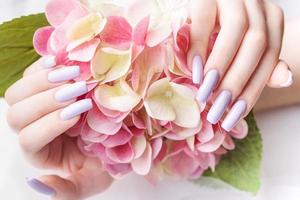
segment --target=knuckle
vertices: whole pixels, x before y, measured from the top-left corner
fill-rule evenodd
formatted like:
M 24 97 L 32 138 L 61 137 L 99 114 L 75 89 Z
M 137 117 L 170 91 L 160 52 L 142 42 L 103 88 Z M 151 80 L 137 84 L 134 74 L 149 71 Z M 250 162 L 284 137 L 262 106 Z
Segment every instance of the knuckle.
M 30 152 L 32 151 L 31 146 L 28 141 L 30 141 L 26 138 L 27 132 L 26 134 L 26 130 L 21 130 L 19 136 L 19 144 L 21 148 L 24 152 Z
M 251 42 L 257 45 L 257 48 L 262 49 L 262 50 L 266 49 L 268 43 L 267 40 L 267 35 L 265 31 L 261 30 L 255 30 L 257 31 L 252 31 L 250 34 Z
M 22 125 L 21 120 L 20 121 L 17 113 L 14 108 L 15 107 L 11 107 L 7 112 L 7 115 L 6 116 L 8 125 L 13 129 L 17 131 L 19 131 Z

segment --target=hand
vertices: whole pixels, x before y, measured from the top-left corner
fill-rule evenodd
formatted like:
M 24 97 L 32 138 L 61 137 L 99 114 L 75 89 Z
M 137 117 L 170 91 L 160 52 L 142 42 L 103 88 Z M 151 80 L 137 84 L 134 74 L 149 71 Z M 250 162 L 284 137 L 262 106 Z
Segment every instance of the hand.
M 54 68 L 55 64 L 55 59 L 51 57 L 40 59 L 26 70 L 23 78 L 10 87 L 7 91 L 5 95 L 6 100 L 10 106 L 7 116 L 8 122 L 12 128 L 19 132 L 19 142 L 26 155 L 33 164 L 44 169 L 57 169 L 67 174 L 66 178 L 55 175 L 42 176 L 37 179 L 28 180 L 29 185 L 39 192 L 52 196 L 56 199 L 72 200 L 81 199 L 103 191 L 111 185 L 112 179 L 107 173 L 102 170 L 101 165 L 98 159 L 86 158 L 77 147 L 77 140 L 68 136 L 64 133 L 79 121 L 80 114 L 87 111 L 92 108 L 92 103 L 90 99 L 81 100 L 76 102 L 76 98 L 86 93 L 87 87 L 85 82 L 72 83 L 71 81 L 80 75 L 80 70 L 78 66 L 70 67 L 59 66 Z
M 191 37 L 192 43 L 188 57 L 188 61 L 193 70 L 193 79 L 194 83 L 201 84 L 197 97 L 200 103 L 212 103 L 207 118 L 213 125 L 223 119 L 222 126 L 225 130 L 230 131 L 240 119 L 248 114 L 253 107 L 265 86 L 269 82 L 272 87 L 283 87 L 291 85 L 292 81 L 292 73 L 288 70 L 288 66 L 283 62 L 279 62 L 279 56 L 282 43 L 284 24 L 282 9 L 267 1 L 263 0 L 193 0 L 191 5 L 191 16 L 192 20 Z M 211 38 L 211 34 L 218 32 L 218 36 L 208 57 L 209 45 Z M 224 115 L 226 111 L 229 111 L 225 118 Z M 279 73 L 282 80 L 278 80 Z M 203 72 L 203 62 L 205 64 Z M 202 81 L 203 74 L 205 75 Z

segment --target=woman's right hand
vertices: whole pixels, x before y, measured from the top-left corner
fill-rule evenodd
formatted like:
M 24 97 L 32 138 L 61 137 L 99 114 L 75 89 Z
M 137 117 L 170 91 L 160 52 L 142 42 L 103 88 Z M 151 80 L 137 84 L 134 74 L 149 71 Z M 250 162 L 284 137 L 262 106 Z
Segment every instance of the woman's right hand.
M 24 73 L 24 77 L 18 81 L 6 91 L 5 98 L 10 107 L 7 114 L 7 120 L 10 125 L 19 135 L 19 142 L 25 154 L 34 165 L 44 169 L 57 169 L 67 174 L 65 178 L 55 175 L 50 175 L 28 180 L 28 184 L 36 190 L 41 193 L 53 196 L 53 199 L 63 199 L 70 200 L 81 199 L 103 191 L 109 187 L 112 182 L 112 178 L 107 173 L 102 170 L 100 161 L 97 159 L 88 158 L 81 153 L 77 146 L 76 138 L 71 138 L 64 133 L 78 122 L 81 114 L 91 109 L 93 105 L 91 99 L 86 99 L 77 101 L 76 98 L 88 92 L 86 82 L 80 82 L 74 83 L 72 80 L 80 76 L 80 68 L 77 66 L 56 66 L 54 57 L 47 57 L 39 60 L 27 69 Z

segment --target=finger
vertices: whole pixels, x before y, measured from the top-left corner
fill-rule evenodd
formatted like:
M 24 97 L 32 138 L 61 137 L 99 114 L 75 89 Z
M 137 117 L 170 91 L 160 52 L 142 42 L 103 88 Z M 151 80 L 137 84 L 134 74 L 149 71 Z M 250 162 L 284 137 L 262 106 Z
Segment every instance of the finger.
M 43 176 L 37 179 L 32 179 L 27 181 L 28 185 L 38 192 L 47 195 L 51 196 L 53 200 L 75 200 L 84 199 L 96 194 L 100 193 L 106 190 L 113 182 L 113 178 L 106 172 L 102 170 L 100 161 L 96 160 L 89 159 L 79 171 L 75 172 L 70 176 L 66 178 L 54 175 Z
M 191 28 L 191 46 L 188 55 L 188 64 L 192 67 L 193 79 L 194 84 L 201 84 L 203 77 L 203 64 L 206 60 L 207 54 L 208 49 L 211 35 L 214 29 L 216 21 L 217 9 L 216 2 L 211 0 L 192 0 L 190 6 L 191 4 L 191 17 L 192 21 Z
M 208 121 L 215 124 L 220 120 L 227 108 L 239 95 L 242 91 L 245 86 L 256 68 L 266 48 L 267 42 L 266 25 L 264 13 L 260 1 L 245 1 L 245 4 L 248 15 L 249 21 L 249 28 L 234 60 L 224 77 L 220 85 L 215 93 L 216 94 L 216 98 L 207 116 Z
M 72 80 L 80 75 L 80 70 L 79 66 L 70 66 L 68 67 L 63 67 L 57 68 L 53 70 L 49 69 L 45 69 L 26 76 L 21 79 L 14 84 L 7 90 L 5 94 L 5 98 L 8 104 L 12 105 L 24 99 L 46 90 L 54 88 L 64 84 L 68 81 Z
M 93 105 L 91 99 L 85 99 L 76 102 L 66 107 L 67 108 L 57 110 L 41 118 L 30 124 L 21 130 L 19 136 L 19 141 L 21 146 L 24 151 L 29 154 L 33 154 L 38 152 L 57 137 L 72 127 L 77 123 L 79 119 L 81 114 L 88 111 L 88 110 L 92 109 Z
M 198 93 L 197 98 L 201 103 L 205 103 L 208 99 L 216 87 L 218 83 L 222 78 L 227 70 L 237 52 L 248 26 L 248 22 L 247 15 L 243 2 L 240 0 L 233 0 L 229 1 L 219 0 L 218 3 L 218 8 L 220 23 L 221 28 L 211 53 L 209 56 L 205 66 L 205 77 L 201 86 Z
M 23 100 L 13 105 L 8 111 L 7 116 L 7 120 L 9 124 L 14 130 L 19 131 L 23 128 L 31 123 L 47 114 L 64 107 L 74 102 L 76 98 L 88 92 L 87 86 L 85 82 L 76 82 L 78 83 L 64 85 L 53 89 L 42 92 L 30 97 Z
M 238 99 L 238 100 L 232 107 L 230 111 L 223 121 L 222 126 L 227 131 L 231 130 L 241 118 L 247 115 L 251 110 L 262 92 L 272 73 L 276 65 L 277 65 L 282 43 L 283 31 L 283 20 L 283 13 L 281 9 L 273 4 L 269 3 L 266 3 L 265 6 L 266 13 L 267 27 L 269 35 L 268 38 L 268 42 L 269 46 L 255 73 Z
M 281 88 L 290 87 L 293 83 L 293 74 L 289 68 L 288 64 L 283 61 L 279 61 L 272 73 L 272 74 L 268 82 L 268 86 L 272 88 Z
M 27 76 L 28 75 L 36 72 L 43 69 L 48 69 L 52 68 L 56 66 L 56 58 L 53 56 L 47 56 L 39 59 L 30 66 L 31 67 L 26 68 L 23 74 L 23 76 Z

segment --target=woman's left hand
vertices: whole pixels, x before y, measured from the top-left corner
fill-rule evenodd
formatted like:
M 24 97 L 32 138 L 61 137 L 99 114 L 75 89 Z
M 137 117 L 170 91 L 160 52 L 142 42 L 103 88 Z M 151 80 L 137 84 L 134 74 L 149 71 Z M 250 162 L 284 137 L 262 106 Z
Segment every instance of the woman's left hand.
M 269 81 L 271 76 L 278 76 L 278 69 L 285 69 L 286 74 L 282 74 L 284 81 L 278 85 L 283 87 L 291 84 L 292 75 L 285 63 L 279 62 L 279 58 L 282 42 L 284 26 L 284 19 L 282 10 L 274 4 L 264 0 L 192 0 L 191 5 L 191 16 L 192 20 L 191 37 L 192 42 L 188 57 L 188 62 L 193 70 L 193 82 L 201 85 L 198 94 L 198 99 L 200 103 L 208 103 L 212 105 L 208 114 L 208 119 L 213 125 L 223 119 L 222 126 L 225 130 L 230 131 L 240 119 L 248 114 L 256 102 L 265 86 Z M 211 37 L 217 31 L 218 35 L 210 53 L 209 48 Z M 226 110 L 229 113 L 224 117 Z

